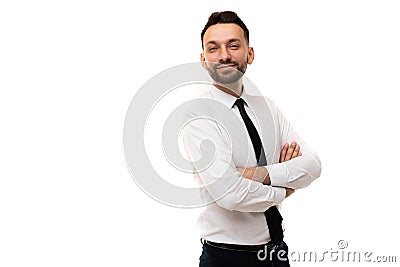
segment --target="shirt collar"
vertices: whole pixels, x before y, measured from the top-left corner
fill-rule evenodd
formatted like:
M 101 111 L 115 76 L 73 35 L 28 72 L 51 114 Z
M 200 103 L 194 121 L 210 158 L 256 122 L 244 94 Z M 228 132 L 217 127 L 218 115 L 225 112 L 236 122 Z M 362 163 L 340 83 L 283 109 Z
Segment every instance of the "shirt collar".
M 234 105 L 237 98 L 221 90 L 214 86 L 212 86 L 211 91 L 212 96 L 213 94 L 214 99 L 224 104 L 229 108 L 231 109 Z M 245 91 L 245 87 L 243 87 L 243 89 L 241 97 L 244 101 L 247 106 L 247 95 Z

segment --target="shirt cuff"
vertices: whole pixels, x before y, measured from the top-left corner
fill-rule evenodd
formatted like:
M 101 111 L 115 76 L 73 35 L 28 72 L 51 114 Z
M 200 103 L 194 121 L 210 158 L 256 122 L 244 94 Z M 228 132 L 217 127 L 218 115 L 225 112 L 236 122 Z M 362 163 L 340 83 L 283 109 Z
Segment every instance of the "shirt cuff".
M 277 163 L 279 164 L 274 164 L 266 167 L 269 175 L 270 181 L 271 186 L 286 187 L 287 182 L 289 182 L 284 178 L 288 177 L 288 170 L 285 164 L 281 163 Z
M 273 188 L 275 195 L 275 199 L 276 203 L 274 204 L 279 204 L 285 199 L 286 195 L 286 189 L 284 188 L 277 187 L 273 187 Z

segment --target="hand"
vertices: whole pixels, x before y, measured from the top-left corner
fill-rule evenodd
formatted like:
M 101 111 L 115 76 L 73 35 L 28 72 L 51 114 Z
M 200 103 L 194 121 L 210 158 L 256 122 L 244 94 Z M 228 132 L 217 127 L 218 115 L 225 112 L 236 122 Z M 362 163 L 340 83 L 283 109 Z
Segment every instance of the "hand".
M 287 188 L 285 188 L 286 192 L 285 198 L 289 197 L 291 195 L 295 192 L 295 189 Z
M 242 177 L 247 179 L 262 183 L 265 185 L 270 185 L 270 181 L 268 172 L 266 168 L 255 166 L 257 167 L 241 168 L 236 168 L 238 172 L 240 172 Z
M 240 172 L 242 177 L 247 178 L 245 179 L 253 180 L 254 177 L 255 179 L 255 174 L 257 167 L 251 167 L 247 168 L 236 168 L 238 172 Z
M 283 147 L 281 151 L 280 158 L 280 163 L 285 162 L 302 155 L 301 151 L 300 150 L 300 145 L 298 145 L 294 140 L 294 143 L 293 141 L 289 147 L 289 144 L 287 142 Z
M 282 149 L 280 156 L 280 163 L 285 162 L 302 155 L 301 151 L 300 150 L 300 144 L 299 146 L 296 142 L 292 142 L 290 146 L 289 145 L 288 143 L 285 144 Z M 295 192 L 295 190 L 290 188 L 285 188 L 286 192 L 285 198 L 289 197 L 291 195 Z
M 251 180 L 259 182 L 264 184 L 265 185 L 269 185 L 271 184 L 268 172 L 266 168 L 260 167 L 262 168 L 255 166 L 257 167 L 241 168 L 237 168 L 237 171 L 240 172 L 242 177 Z M 280 158 L 280 163 L 284 162 L 302 155 L 300 151 L 300 147 L 296 142 L 292 142 L 290 146 L 288 145 L 290 144 L 285 144 L 281 151 Z M 294 192 L 291 192 L 288 196 L 292 194 Z
M 250 180 L 257 181 L 266 185 L 270 185 L 270 182 L 269 175 L 265 168 L 251 167 L 249 168 L 237 168 L 237 171 L 240 172 L 242 177 Z M 286 191 L 285 199 L 291 195 L 295 192 L 295 189 L 288 188 L 284 188 Z

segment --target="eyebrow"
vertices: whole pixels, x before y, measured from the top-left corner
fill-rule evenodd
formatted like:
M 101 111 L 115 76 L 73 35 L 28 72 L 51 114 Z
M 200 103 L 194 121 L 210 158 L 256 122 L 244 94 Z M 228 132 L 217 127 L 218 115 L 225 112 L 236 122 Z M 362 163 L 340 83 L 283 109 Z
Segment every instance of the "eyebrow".
M 237 42 L 241 42 L 242 41 L 238 38 L 231 38 L 233 39 L 229 39 L 227 43 Z M 216 41 L 212 40 L 210 42 L 209 40 L 206 44 L 206 46 L 212 44 L 218 44 Z

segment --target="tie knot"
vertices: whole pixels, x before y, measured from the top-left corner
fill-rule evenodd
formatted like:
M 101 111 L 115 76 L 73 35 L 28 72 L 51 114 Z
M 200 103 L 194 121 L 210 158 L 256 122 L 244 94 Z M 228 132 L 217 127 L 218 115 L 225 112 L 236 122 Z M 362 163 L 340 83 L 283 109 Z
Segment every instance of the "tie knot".
M 238 106 L 240 108 L 244 108 L 245 101 L 241 98 L 239 98 L 234 102 L 236 103 L 234 105 Z

